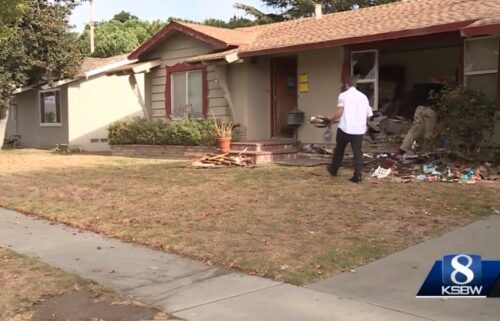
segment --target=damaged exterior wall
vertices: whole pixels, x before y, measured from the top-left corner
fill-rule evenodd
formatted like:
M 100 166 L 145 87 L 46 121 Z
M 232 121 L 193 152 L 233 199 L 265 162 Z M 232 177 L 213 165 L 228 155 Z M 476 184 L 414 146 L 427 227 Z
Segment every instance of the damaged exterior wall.
M 179 33 L 172 36 L 143 58 L 144 60 L 157 59 L 161 59 L 161 66 L 151 71 L 146 77 L 146 105 L 152 120 L 166 120 L 165 100 L 166 70 L 165 66 L 173 66 L 180 63 L 189 58 L 203 54 L 211 53 L 214 49 L 207 44 L 191 37 Z M 208 90 L 208 115 L 210 116 L 212 110 L 217 118 L 231 118 L 230 110 L 223 91 L 220 87 L 216 75 L 214 66 L 207 66 Z
M 431 81 L 431 77 L 442 78 L 453 81 L 455 80 L 460 63 L 460 47 L 448 47 L 446 48 L 441 48 L 401 52 L 385 53 L 380 54 L 380 66 L 389 65 L 399 65 L 405 67 L 405 92 L 410 91 L 415 83 L 427 83 Z

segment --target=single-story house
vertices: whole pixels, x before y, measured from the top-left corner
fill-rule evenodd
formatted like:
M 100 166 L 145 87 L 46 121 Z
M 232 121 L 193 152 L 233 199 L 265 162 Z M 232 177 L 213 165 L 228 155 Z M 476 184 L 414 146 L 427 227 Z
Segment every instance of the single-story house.
M 144 92 L 145 74 L 154 67 L 154 62 L 140 63 L 136 61 L 127 59 L 127 54 L 108 58 L 85 58 L 82 63 L 79 74 L 73 78 L 60 80 L 50 86 L 46 84 L 26 86 L 15 91 L 14 100 L 10 103 L 9 119 L 7 123 L 6 136 L 21 135 L 20 146 L 34 148 L 52 148 L 58 145 L 66 145 L 88 151 L 109 151 L 107 127 L 113 122 L 128 117 L 144 117 L 145 113 Z
M 287 124 L 287 112 L 297 107 L 308 115 L 333 113 L 343 82 L 350 73 L 361 77 L 359 88 L 368 95 L 374 109 L 379 109 L 389 102 L 400 100 L 412 88 L 429 85 L 436 78 L 464 84 L 468 87 L 482 91 L 493 100 L 500 101 L 499 80 L 500 0 L 407 0 L 372 7 L 324 15 L 318 10 L 314 17 L 232 30 L 181 22 L 172 22 L 129 55 L 129 59 L 141 62 L 155 61 L 160 66 L 145 75 L 145 110 L 150 119 L 170 119 L 190 114 L 196 117 L 209 117 L 213 112 L 217 117 L 229 119 L 241 125 L 235 136 L 242 141 L 268 140 L 272 138 L 290 137 L 291 131 Z M 303 143 L 323 143 L 325 138 L 322 131 L 306 123 L 299 128 L 298 137 Z M 496 134 L 500 138 L 500 126 Z

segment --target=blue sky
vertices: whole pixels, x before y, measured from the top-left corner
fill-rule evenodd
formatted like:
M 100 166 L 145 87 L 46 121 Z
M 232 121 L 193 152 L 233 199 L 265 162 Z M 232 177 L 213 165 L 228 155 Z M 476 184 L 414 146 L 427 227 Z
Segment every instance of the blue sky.
M 235 14 L 243 14 L 233 7 L 236 2 L 252 5 L 265 12 L 270 10 L 262 5 L 262 0 L 239 0 L 235 1 L 231 0 L 94 0 L 94 19 L 97 21 L 110 19 L 115 14 L 123 10 L 127 11 L 145 20 L 154 20 L 158 19 L 163 20 L 171 16 L 183 18 L 197 21 L 201 21 L 207 18 L 216 18 L 226 20 L 230 18 Z M 88 20 L 89 12 L 87 3 L 76 8 L 71 16 L 70 23 L 76 26 L 76 31 L 81 31 Z

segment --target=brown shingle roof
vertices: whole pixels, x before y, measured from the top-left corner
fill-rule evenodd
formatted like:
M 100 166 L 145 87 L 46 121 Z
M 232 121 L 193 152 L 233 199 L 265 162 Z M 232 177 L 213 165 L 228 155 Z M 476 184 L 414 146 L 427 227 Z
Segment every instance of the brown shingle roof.
M 181 22 L 177 22 L 177 23 L 186 27 L 192 29 L 216 39 L 218 39 L 222 41 L 230 46 L 236 46 L 248 44 L 255 40 L 256 33 L 251 30 L 237 29 L 233 29 L 221 28 L 203 25 L 198 24 Z
M 366 8 L 324 15 L 322 19 L 310 18 L 254 27 L 250 29 L 258 33 L 256 40 L 242 51 L 247 52 L 256 52 L 268 49 L 290 47 L 314 43 L 329 42 L 349 43 L 357 38 L 364 38 L 377 35 L 421 30 L 422 34 L 431 33 L 433 27 L 443 26 L 464 23 L 464 26 L 475 21 L 494 15 L 500 14 L 500 0 L 408 0 Z M 459 26 L 454 30 L 460 30 Z
M 136 58 L 161 41 L 165 35 L 175 29 L 213 44 L 215 49 L 221 50 L 236 46 L 240 47 L 240 56 L 249 56 L 270 53 L 282 50 L 296 50 L 314 44 L 318 47 L 342 45 L 413 36 L 449 31 L 457 31 L 477 21 L 500 15 L 500 0 L 405 0 L 397 2 L 371 7 L 324 15 L 321 19 L 307 18 L 265 25 L 242 28 L 232 30 L 201 25 L 176 22 L 161 31 L 133 53 L 129 58 Z
M 82 62 L 80 69 L 79 76 L 84 76 L 86 72 L 87 72 L 109 65 L 118 62 L 123 61 L 129 59 L 126 57 L 130 54 L 122 54 L 124 55 L 119 55 L 111 57 L 105 58 L 101 58 L 85 57 Z

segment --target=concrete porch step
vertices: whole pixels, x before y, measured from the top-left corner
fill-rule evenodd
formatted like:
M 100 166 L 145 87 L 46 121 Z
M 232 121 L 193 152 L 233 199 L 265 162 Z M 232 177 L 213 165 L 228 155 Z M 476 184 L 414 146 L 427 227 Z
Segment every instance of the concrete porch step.
M 264 165 L 272 163 L 279 161 L 289 160 L 293 160 L 297 158 L 297 154 L 298 150 L 292 147 L 293 148 L 285 148 L 277 149 L 270 151 L 248 151 L 242 152 L 242 150 L 234 150 L 234 149 L 230 151 L 230 155 L 236 155 L 240 154 L 244 156 L 252 159 L 255 165 Z
M 238 151 L 242 151 L 246 149 L 249 152 L 278 151 L 292 149 L 296 148 L 295 147 L 293 140 L 271 140 L 267 141 L 243 142 L 235 142 L 231 143 L 231 150 Z

